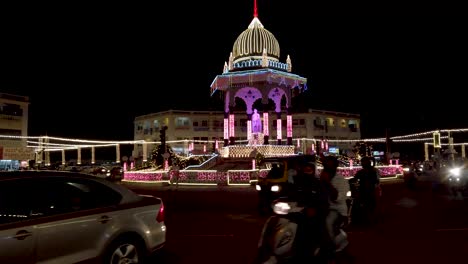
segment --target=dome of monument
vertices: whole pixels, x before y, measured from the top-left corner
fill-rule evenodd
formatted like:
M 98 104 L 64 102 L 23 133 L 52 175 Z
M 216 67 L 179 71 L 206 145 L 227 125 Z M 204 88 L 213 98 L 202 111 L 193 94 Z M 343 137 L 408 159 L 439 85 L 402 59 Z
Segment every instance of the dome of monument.
M 232 52 L 233 58 L 233 63 L 242 62 L 240 61 L 248 60 L 261 59 L 265 49 L 268 59 L 274 61 L 279 61 L 280 53 L 280 47 L 278 42 L 274 35 L 264 27 L 256 15 L 254 17 L 247 29 L 240 34 L 234 43 Z

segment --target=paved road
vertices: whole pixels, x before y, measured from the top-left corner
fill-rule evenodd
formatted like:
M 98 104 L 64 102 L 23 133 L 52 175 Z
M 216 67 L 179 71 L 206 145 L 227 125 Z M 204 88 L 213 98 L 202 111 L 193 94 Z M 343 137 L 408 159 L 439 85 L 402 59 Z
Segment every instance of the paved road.
M 468 254 L 468 199 L 452 198 L 441 188 L 435 188 L 431 181 L 421 181 L 415 191 L 408 190 L 401 182 L 393 180 L 383 184 L 382 216 L 378 225 L 368 229 L 350 229 L 349 234 L 350 245 L 349 250 L 354 259 L 354 263 L 413 263 L 417 261 L 423 263 L 440 263 L 465 262 Z M 158 196 L 164 199 L 167 211 L 166 223 L 168 227 L 167 245 L 164 253 L 151 259 L 151 263 L 245 263 L 250 264 L 255 255 L 257 242 L 265 219 L 256 214 L 256 191 L 250 187 L 179 187 L 176 191 L 175 187 L 164 187 L 133 185 L 131 187 L 139 192 Z

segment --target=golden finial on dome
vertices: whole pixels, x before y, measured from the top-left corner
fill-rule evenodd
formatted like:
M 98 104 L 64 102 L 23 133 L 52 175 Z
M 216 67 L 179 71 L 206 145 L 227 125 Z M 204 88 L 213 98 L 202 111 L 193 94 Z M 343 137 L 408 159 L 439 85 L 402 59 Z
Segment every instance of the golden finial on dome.
M 262 67 L 268 67 L 268 57 L 266 48 L 263 49 L 262 58 Z
M 258 17 L 257 2 L 257 0 L 254 0 L 254 17 Z
M 233 54 L 231 51 L 230 54 L 229 59 L 228 70 L 232 70 L 233 68 Z

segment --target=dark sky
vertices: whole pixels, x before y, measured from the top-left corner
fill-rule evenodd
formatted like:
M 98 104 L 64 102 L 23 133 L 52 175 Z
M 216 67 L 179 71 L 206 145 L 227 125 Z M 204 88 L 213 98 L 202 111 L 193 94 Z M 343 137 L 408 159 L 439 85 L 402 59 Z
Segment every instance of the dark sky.
M 70 3 L 60 6 L 24 6 L 12 8 L 2 24 L 1 91 L 30 96 L 30 134 L 96 139 L 132 139 L 134 116 L 171 109 L 207 109 L 210 105 L 210 84 L 217 74 L 221 73 L 237 36 L 246 29 L 252 18 L 252 0 L 223 0 L 208 4 L 203 1 L 158 1 L 153 6 L 121 5 L 75 5 Z M 387 126 L 394 135 L 434 129 L 468 127 L 467 117 L 467 61 L 466 20 L 459 12 L 433 6 L 326 6 L 311 5 L 308 1 L 259 0 L 259 17 L 264 26 L 275 35 L 280 44 L 282 62 L 290 53 L 294 72 L 308 78 L 310 108 L 360 113 L 362 117 L 363 137 L 383 136 Z

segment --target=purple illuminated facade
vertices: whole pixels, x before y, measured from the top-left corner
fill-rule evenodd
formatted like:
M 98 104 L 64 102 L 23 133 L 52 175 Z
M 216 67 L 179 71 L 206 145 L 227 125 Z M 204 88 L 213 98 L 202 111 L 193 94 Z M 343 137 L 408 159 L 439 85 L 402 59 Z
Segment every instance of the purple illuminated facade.
M 270 119 L 277 124 L 276 130 L 276 140 L 275 144 L 282 145 L 283 141 L 281 116 L 282 110 L 286 110 L 287 116 L 287 145 L 293 145 L 292 138 L 292 120 L 291 105 L 292 97 L 306 90 L 306 78 L 291 73 L 292 66 L 289 54 L 285 63 L 280 62 L 280 51 L 279 44 L 273 34 L 266 30 L 258 18 L 255 6 L 254 18 L 246 30 L 241 33 L 235 42 L 228 62 L 225 63 L 223 74 L 216 76 L 211 86 L 211 94 L 221 93 L 224 98 L 225 123 L 224 128 L 224 146 L 235 145 L 234 109 L 236 105 L 236 98 L 241 100 L 246 104 L 247 126 L 247 139 L 250 140 L 254 137 L 263 137 L 263 144 L 270 144 L 270 133 L 268 123 Z M 274 105 L 274 109 L 270 109 L 270 105 Z M 270 117 L 272 111 L 274 116 Z M 259 108 L 255 109 L 254 104 Z

